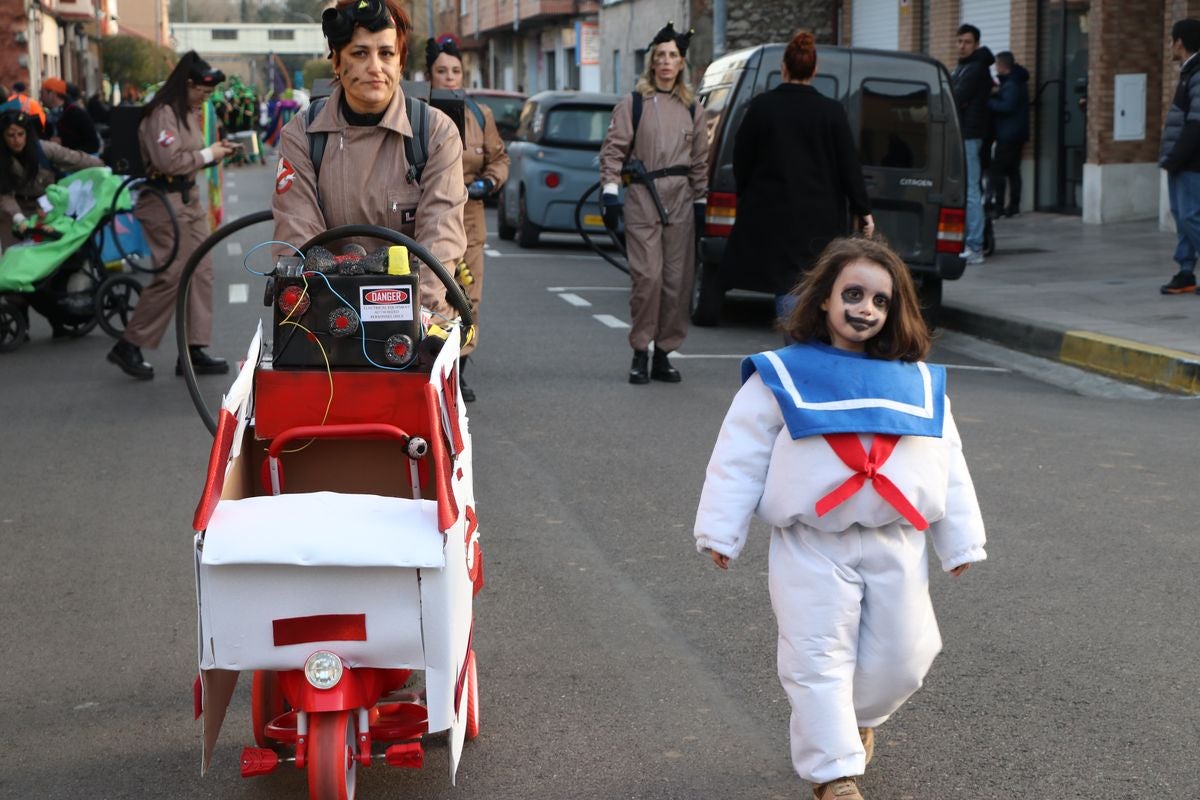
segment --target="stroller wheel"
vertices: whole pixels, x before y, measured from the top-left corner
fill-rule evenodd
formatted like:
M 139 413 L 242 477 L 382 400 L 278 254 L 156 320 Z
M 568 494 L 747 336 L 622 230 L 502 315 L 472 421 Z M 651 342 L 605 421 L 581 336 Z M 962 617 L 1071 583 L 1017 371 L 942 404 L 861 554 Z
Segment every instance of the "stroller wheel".
M 0 299 L 0 352 L 8 352 L 14 350 L 27 340 L 28 326 L 24 310 L 11 303 Z
M 112 337 L 119 339 L 123 334 L 133 314 L 143 287 L 138 280 L 128 275 L 116 275 L 106 279 L 100 286 L 96 294 L 96 317 L 101 328 Z

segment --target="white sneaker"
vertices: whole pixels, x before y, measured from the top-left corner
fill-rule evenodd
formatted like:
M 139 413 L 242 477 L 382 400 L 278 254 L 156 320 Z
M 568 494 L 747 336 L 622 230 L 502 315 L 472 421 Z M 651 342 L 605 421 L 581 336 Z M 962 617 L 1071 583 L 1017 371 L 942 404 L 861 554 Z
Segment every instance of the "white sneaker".
M 982 252 L 969 249 L 965 249 L 961 255 L 967 265 L 979 265 L 984 263 L 985 259 Z

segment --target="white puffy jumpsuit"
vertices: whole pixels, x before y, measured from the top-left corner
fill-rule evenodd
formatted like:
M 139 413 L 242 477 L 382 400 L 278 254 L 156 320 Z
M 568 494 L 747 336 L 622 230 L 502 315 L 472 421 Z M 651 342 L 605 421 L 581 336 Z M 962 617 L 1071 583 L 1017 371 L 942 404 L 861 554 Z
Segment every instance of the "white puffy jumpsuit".
M 709 464 L 694 531 L 698 549 L 736 558 L 742 550 L 751 518 L 755 514 L 772 526 L 769 563 L 770 594 L 778 625 L 778 672 L 792 708 L 790 728 L 792 762 L 799 776 L 815 784 L 864 773 L 865 755 L 857 728 L 879 726 L 919 688 L 942 644 L 928 590 L 926 536 L 878 492 L 880 483 L 871 467 L 859 490 L 819 517 L 815 506 L 855 474 L 820 434 L 792 439 L 775 395 L 757 371 L 745 383 L 729 408 Z M 901 436 L 879 470 L 927 522 L 943 570 L 986 558 L 984 526 L 947 399 L 940 436 Z M 857 436 L 865 451 L 872 450 L 874 435 Z

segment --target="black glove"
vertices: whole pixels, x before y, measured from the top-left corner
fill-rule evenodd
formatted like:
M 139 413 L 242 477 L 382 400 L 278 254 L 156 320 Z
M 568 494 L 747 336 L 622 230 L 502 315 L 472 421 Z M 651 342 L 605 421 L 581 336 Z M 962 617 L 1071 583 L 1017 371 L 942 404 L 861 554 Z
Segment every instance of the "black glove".
M 618 194 L 603 194 L 603 218 L 605 226 L 614 232 L 618 230 L 623 204 Z
M 695 234 L 699 236 L 704 234 L 706 209 L 706 203 L 694 203 L 693 206 L 695 226 Z
M 494 187 L 494 183 L 489 179 L 476 179 L 467 186 L 469 199 L 476 200 L 482 199 L 493 191 Z

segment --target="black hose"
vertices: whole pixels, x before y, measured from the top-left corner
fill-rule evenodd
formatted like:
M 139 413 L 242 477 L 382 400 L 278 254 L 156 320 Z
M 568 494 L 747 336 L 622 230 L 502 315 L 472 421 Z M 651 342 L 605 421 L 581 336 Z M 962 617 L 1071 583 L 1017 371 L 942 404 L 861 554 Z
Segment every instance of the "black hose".
M 206 427 L 215 436 L 218 422 L 208 409 L 199 389 L 189 351 L 188 303 L 191 278 L 204 256 L 226 237 L 247 227 L 274 219 L 272 211 L 264 210 L 240 218 L 214 231 L 199 245 L 186 262 L 181 273 L 175 310 L 176 334 L 179 355 L 178 359 L 189 394 Z
M 615 247 L 625 258 L 625 262 L 619 261 L 610 254 L 602 250 L 594 243 L 582 224 L 582 209 L 589 197 L 601 187 L 601 182 L 596 182 L 588 188 L 576 203 L 574 211 L 574 219 L 577 231 L 587 245 L 598 255 L 615 267 L 626 274 L 631 274 L 627 262 L 627 254 L 625 248 L 618 235 L 605 225 L 606 231 Z
M 181 232 L 176 214 L 166 194 L 155 187 L 145 185 L 145 178 L 134 176 L 127 176 L 114 195 L 108 214 L 108 223 L 112 228 L 112 236 L 119 255 L 136 271 L 151 274 L 161 273 L 171 265 L 178 254 L 181 236 Z M 150 191 L 166 208 L 173 232 L 172 247 L 163 265 L 140 268 L 124 249 L 115 228 L 115 217 L 120 213 L 118 206 L 122 194 L 134 184 L 139 182 L 143 184 L 138 191 Z M 132 202 L 130 211 L 132 215 Z

